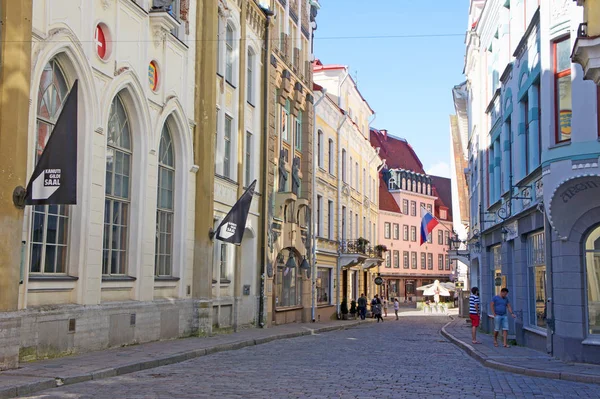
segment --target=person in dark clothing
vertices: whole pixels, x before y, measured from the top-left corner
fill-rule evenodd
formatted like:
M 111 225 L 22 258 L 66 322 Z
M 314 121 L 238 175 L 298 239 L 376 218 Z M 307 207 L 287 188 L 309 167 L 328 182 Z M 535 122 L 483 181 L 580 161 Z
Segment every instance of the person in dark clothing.
M 371 304 L 372 306 L 372 310 L 375 318 L 377 318 L 377 322 L 379 323 L 379 321 L 383 322 L 384 320 L 382 316 L 382 303 L 377 294 L 376 294 L 373 299 Z
M 364 293 L 363 292 L 357 302 L 358 308 L 358 312 L 361 319 L 361 320 L 365 320 L 366 318 L 366 313 L 368 301 Z

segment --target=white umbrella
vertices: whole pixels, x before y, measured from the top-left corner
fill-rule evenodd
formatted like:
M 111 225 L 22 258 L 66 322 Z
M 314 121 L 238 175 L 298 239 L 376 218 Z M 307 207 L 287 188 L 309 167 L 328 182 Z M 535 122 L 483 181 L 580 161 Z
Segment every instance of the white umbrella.
M 416 289 L 423 291 L 423 296 L 434 296 L 434 300 L 436 303 L 439 302 L 439 296 L 443 296 L 447 297 L 450 296 L 450 292 L 451 288 L 450 289 L 445 286 L 444 283 L 440 283 L 438 279 L 433 284 L 425 285 Z

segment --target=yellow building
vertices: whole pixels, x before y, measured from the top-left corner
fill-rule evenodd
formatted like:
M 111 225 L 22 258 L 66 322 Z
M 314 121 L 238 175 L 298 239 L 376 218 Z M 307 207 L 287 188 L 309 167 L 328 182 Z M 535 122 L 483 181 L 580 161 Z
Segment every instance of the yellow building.
M 581 65 L 584 70 L 584 79 L 593 80 L 596 84 L 600 84 L 600 0 L 576 0 L 578 5 L 583 7 L 584 11 L 583 16 L 583 21 L 579 26 L 577 33 L 577 38 L 575 42 L 572 54 L 572 61 Z
M 374 282 L 382 256 L 374 251 L 377 241 L 378 196 L 379 190 L 378 167 L 382 164 L 377 151 L 370 144 L 369 119 L 375 114 L 361 94 L 345 66 L 335 65 L 323 65 L 318 59 L 314 65 L 316 117 L 316 193 L 314 203 L 317 242 L 315 247 L 317 277 L 316 284 L 317 319 L 337 317 L 341 310 L 341 304 L 345 301 L 349 310 L 352 300 L 357 300 L 362 292 L 371 298 L 377 291 Z

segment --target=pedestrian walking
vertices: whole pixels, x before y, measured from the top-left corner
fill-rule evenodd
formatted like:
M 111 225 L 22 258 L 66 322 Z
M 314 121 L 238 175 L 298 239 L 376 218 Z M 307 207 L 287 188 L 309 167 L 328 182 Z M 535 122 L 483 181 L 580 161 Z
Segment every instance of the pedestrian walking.
M 358 310 L 361 320 L 365 320 L 366 318 L 366 313 L 368 301 L 364 293 L 362 293 L 357 302 L 358 306 Z
M 393 303 L 396 319 L 397 320 L 399 320 L 399 303 L 398 298 L 394 298 L 394 303 Z
M 494 320 L 495 327 L 494 332 L 494 346 L 498 347 L 497 337 L 501 329 L 503 333 L 503 345 L 505 348 L 509 348 L 507 341 L 509 327 L 508 323 L 507 310 L 514 319 L 516 317 L 512 310 L 509 300 L 507 296 L 509 291 L 507 288 L 502 288 L 500 294 L 493 297 L 491 304 L 491 309 Z
M 373 317 L 374 318 L 376 318 L 379 323 L 380 319 L 383 323 L 381 304 L 382 306 L 382 302 L 377 293 L 371 302 Z
M 385 317 L 389 316 L 387 314 L 388 302 L 386 297 L 383 297 L 383 312 Z
M 469 314 L 472 326 L 472 344 L 481 344 L 481 342 L 477 341 L 476 337 L 477 329 L 480 324 L 480 303 L 479 292 L 478 287 L 472 287 L 471 292 L 469 299 Z

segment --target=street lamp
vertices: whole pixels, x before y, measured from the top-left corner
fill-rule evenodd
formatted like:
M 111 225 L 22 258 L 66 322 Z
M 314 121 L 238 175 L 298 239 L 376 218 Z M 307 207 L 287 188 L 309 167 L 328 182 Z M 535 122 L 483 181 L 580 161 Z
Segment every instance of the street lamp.
M 302 262 L 301 261 L 300 269 L 302 270 L 306 270 L 307 274 L 307 277 L 310 278 L 311 272 L 311 268 L 309 263 L 306 258 L 306 256 L 304 256 L 304 258 Z

